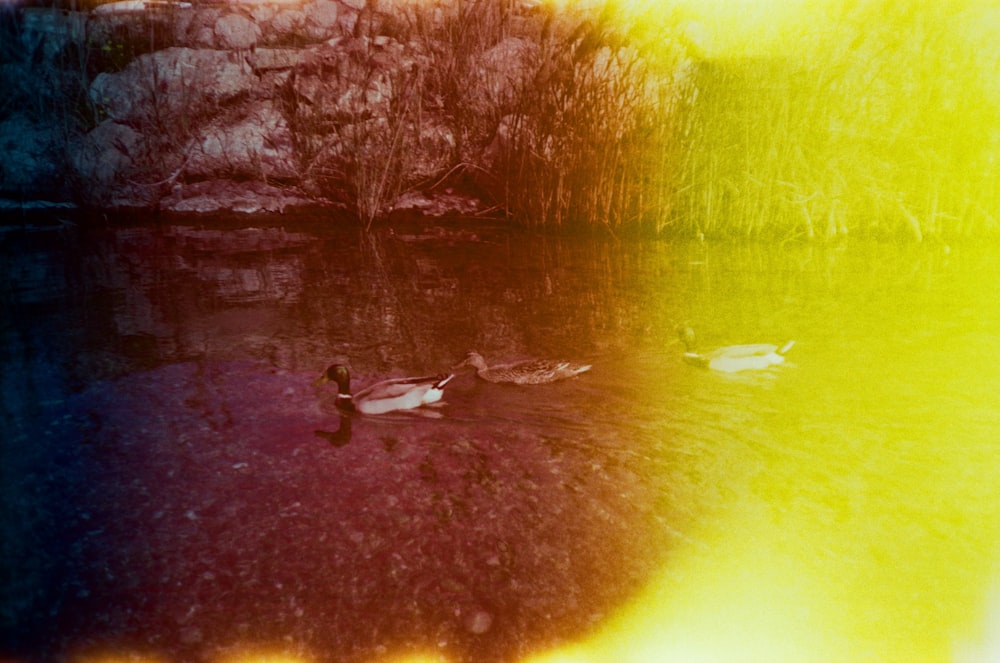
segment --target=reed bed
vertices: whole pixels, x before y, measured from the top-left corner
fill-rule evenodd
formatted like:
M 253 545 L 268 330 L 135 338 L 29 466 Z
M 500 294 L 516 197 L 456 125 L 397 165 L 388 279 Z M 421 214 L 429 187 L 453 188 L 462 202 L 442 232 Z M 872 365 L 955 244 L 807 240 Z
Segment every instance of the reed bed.
M 498 170 L 503 205 L 516 221 L 539 228 L 603 228 L 615 232 L 772 239 L 821 239 L 852 235 L 915 239 L 997 235 L 998 194 L 996 157 L 1000 143 L 1000 90 L 992 81 L 1000 53 L 987 26 L 1000 20 L 1000 14 L 970 1 L 929 6 L 917 0 L 901 3 L 886 0 L 841 8 L 818 17 L 802 14 L 802 26 L 783 52 L 704 57 L 685 40 L 682 17 L 661 11 L 639 15 L 611 2 L 592 8 L 584 20 L 572 13 L 554 18 L 539 39 L 542 57 L 521 107 L 506 119 L 504 149 Z
M 508 215 L 526 226 L 546 228 L 601 228 L 613 233 L 640 231 L 659 233 L 667 224 L 675 187 L 671 174 L 679 153 L 678 132 L 682 116 L 675 111 L 682 96 L 677 79 L 683 56 L 670 39 L 659 40 L 656 48 L 638 36 L 635 19 L 611 1 L 600 6 L 587 17 L 564 16 L 551 18 L 541 37 L 541 58 L 529 88 L 514 113 L 509 116 L 498 166 L 502 200 Z
M 675 228 L 692 235 L 776 238 L 831 238 L 849 234 L 920 240 L 931 237 L 990 236 L 997 234 L 997 149 L 1000 138 L 1000 99 L 991 86 L 998 51 L 983 31 L 977 38 L 973 29 L 981 12 L 971 3 L 944 4 L 876 2 L 840 13 L 814 32 L 801 34 L 792 54 L 770 57 L 736 57 L 698 64 L 695 80 L 698 100 L 687 107 L 690 131 L 685 137 L 682 177 L 676 200 Z
M 531 8 L 516 0 L 369 0 L 353 31 L 367 51 L 355 54 L 361 89 L 382 100 L 377 107 L 353 109 L 349 118 L 331 117 L 322 109 L 304 111 L 292 121 L 303 179 L 314 182 L 327 197 L 345 196 L 367 227 L 390 213 L 394 201 L 407 191 L 472 183 L 514 222 L 534 228 L 698 237 L 818 239 L 857 235 L 912 239 L 995 236 L 999 230 L 1000 86 L 995 81 L 1000 51 L 995 39 L 1000 12 L 977 0 L 930 4 L 919 0 L 830 3 L 822 14 L 803 13 L 781 52 L 710 52 L 690 40 L 690 17 L 652 1 L 641 7 L 618 0 L 540 4 Z M 1 77 L 12 91 L 0 112 L 27 107 L 37 117 L 64 117 L 69 135 L 82 133 L 103 119 L 86 92 L 96 71 L 121 69 L 131 56 L 163 45 L 150 24 L 148 40 L 125 34 L 59 56 L 75 60 L 49 69 L 70 72 L 64 80 L 35 86 L 31 60 L 11 47 L 0 49 L 9 62 Z M 20 39 L 11 11 L 0 12 L 0 33 Z M 175 138 L 176 128 L 167 126 L 147 133 Z M 509 55 L 518 48 L 531 55 L 520 60 Z M 389 37 L 392 53 L 378 51 Z

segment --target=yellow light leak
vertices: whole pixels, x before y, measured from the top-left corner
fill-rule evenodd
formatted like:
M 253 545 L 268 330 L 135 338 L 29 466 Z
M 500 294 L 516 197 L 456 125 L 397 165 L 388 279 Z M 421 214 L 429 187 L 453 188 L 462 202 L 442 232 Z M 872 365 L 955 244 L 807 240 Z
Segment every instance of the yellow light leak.
M 988 663 L 1000 649 L 1000 458 L 995 451 L 995 431 L 967 430 L 942 412 L 906 413 L 922 420 L 926 431 L 940 431 L 941 440 L 892 430 L 885 447 L 865 448 L 867 466 L 855 466 L 835 448 L 855 440 L 829 440 L 831 449 L 816 449 L 814 476 L 802 476 L 803 464 L 774 462 L 750 490 L 693 531 L 649 586 L 588 640 L 530 657 L 529 663 L 766 662 L 882 661 Z M 819 99 L 800 124 L 792 123 L 771 142 L 796 156 L 817 154 L 809 195 L 846 199 L 853 191 L 835 189 L 839 181 L 878 191 L 884 209 L 876 210 L 867 199 L 859 209 L 893 215 L 906 202 L 905 216 L 926 198 L 925 231 L 949 217 L 937 199 L 967 191 L 961 205 L 978 204 L 988 217 L 1000 218 L 1000 198 L 993 192 L 962 188 L 972 179 L 995 181 L 1000 135 L 997 107 L 1000 102 L 1000 11 L 995 2 L 838 2 L 723 0 L 648 1 L 628 4 L 642 17 L 662 16 L 665 29 L 685 29 L 698 47 L 695 57 L 708 61 L 742 57 L 794 56 L 825 85 L 832 97 Z M 777 167 L 759 179 L 769 181 L 798 174 Z M 782 448 L 798 449 L 801 443 L 790 430 Z
M 280 651 L 261 648 L 242 647 L 236 652 L 231 652 L 213 660 L 213 663 L 313 663 L 313 659 L 297 654 L 291 654 Z
M 386 658 L 379 658 L 377 663 L 447 663 L 448 659 L 440 655 L 424 654 L 409 654 L 396 657 L 390 656 Z
M 216 658 L 212 659 L 213 663 L 313 663 L 313 659 L 294 654 L 289 654 L 276 650 L 247 647 L 240 647 L 238 651 L 226 653 Z M 109 650 L 78 655 L 70 657 L 70 663 L 173 663 L 169 658 L 153 653 L 147 653 L 125 650 L 119 651 Z
M 69 658 L 70 663 L 169 663 L 169 660 L 160 655 L 146 652 L 146 653 L 126 650 L 122 651 L 110 651 L 97 651 L 74 655 Z
M 624 3 L 626 10 L 638 13 L 655 22 L 660 15 L 665 26 L 682 30 L 687 38 L 698 50 L 698 56 L 707 59 L 736 56 L 786 55 L 796 41 L 794 37 L 807 22 L 806 17 L 824 13 L 823 6 L 830 3 L 813 0 L 677 0 L 673 2 L 662 2 L 658 0 L 640 0 Z M 683 21 L 678 25 L 679 16 Z
M 275 651 L 244 649 L 237 653 L 232 653 L 213 661 L 213 663 L 313 663 L 314 659 Z M 411 653 L 407 654 L 384 654 L 373 658 L 371 663 L 447 663 L 447 659 L 437 654 L 423 653 Z
M 678 552 L 645 591 L 588 641 L 528 659 L 530 663 L 749 663 L 882 661 L 987 663 L 998 646 L 1000 616 L 988 612 L 987 595 L 1000 536 L 996 507 L 985 513 L 965 513 L 981 499 L 1000 500 L 994 487 L 987 496 L 980 493 L 986 476 L 973 480 L 974 488 L 947 495 L 945 486 L 925 486 L 923 478 L 904 474 L 890 478 L 888 483 L 912 496 L 907 506 L 917 511 L 913 521 L 895 511 L 890 494 L 858 502 L 858 512 L 841 523 L 831 521 L 822 504 L 810 509 L 767 501 L 743 500 L 727 514 L 691 536 L 694 542 Z M 779 489 L 791 478 L 778 472 L 762 490 Z M 982 472 L 996 476 L 996 461 Z M 842 487 L 830 485 L 831 494 Z
M 856 660 L 830 637 L 829 620 L 833 613 L 827 581 L 810 573 L 809 561 L 799 558 L 775 532 L 768 513 L 758 505 L 745 507 L 717 524 L 718 530 L 679 556 L 642 595 L 595 638 L 579 646 L 530 659 L 530 663 L 639 663 L 645 661 L 688 663 L 717 662 L 763 663 L 839 661 Z M 726 534 L 727 528 L 740 533 L 736 537 Z

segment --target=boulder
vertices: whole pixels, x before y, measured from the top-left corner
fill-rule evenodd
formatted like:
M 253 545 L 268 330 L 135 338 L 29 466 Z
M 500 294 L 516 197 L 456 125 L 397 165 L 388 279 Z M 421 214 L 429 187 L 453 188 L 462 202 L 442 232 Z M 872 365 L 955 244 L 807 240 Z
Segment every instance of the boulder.
M 299 169 L 296 157 L 293 135 L 286 120 L 272 101 L 264 99 L 237 113 L 221 116 L 206 126 L 201 127 L 188 149 L 188 158 L 184 170 L 184 177 L 199 179 L 217 178 L 275 180 L 292 180 L 298 176 Z
M 175 25 L 174 35 L 177 43 L 190 48 L 215 48 L 215 28 L 216 24 L 223 14 L 221 9 L 208 6 L 200 6 L 191 12 Z
M 279 187 L 259 182 L 236 182 L 229 180 L 212 180 L 186 185 L 175 185 L 172 191 L 159 201 L 160 210 L 185 213 L 206 213 L 231 212 L 245 214 L 270 213 L 283 213 L 290 208 L 300 208 L 322 206 L 323 202 L 305 195 L 295 188 Z
M 332 0 L 314 0 L 303 7 L 303 12 L 306 20 L 305 25 L 307 37 L 319 41 L 328 39 L 337 36 L 340 13 L 340 5 Z
M 230 50 L 247 50 L 255 47 L 261 36 L 261 28 L 254 22 L 245 16 L 236 13 L 221 15 L 214 25 L 214 34 L 218 48 Z
M 291 8 L 286 8 L 275 13 L 268 23 L 264 33 L 269 44 L 287 44 L 294 43 L 300 40 L 305 31 L 306 18 L 304 13 L 299 9 Z
M 512 37 L 503 40 L 476 58 L 476 66 L 471 68 L 474 73 L 475 79 L 470 86 L 471 96 L 492 109 L 497 109 L 503 112 L 510 112 L 518 106 L 522 99 L 523 92 L 531 82 L 540 59 L 540 48 L 538 44 L 526 39 Z
M 273 48 L 261 47 L 248 54 L 247 60 L 256 74 L 260 75 L 267 72 L 291 70 L 299 64 L 302 56 L 302 50 L 291 48 Z
M 153 144 L 144 135 L 127 125 L 107 119 L 83 137 L 72 149 L 70 155 L 70 165 L 77 180 L 87 184 L 78 190 L 85 203 L 108 208 L 136 208 L 153 206 L 158 196 L 158 186 L 152 183 L 161 177 L 163 171 L 158 168 L 155 172 L 146 172 L 150 163 L 163 163 Z
M 409 191 L 398 197 L 392 205 L 391 213 L 395 215 L 407 212 L 436 217 L 457 215 L 472 216 L 484 213 L 484 205 L 480 199 L 456 191 L 451 189 L 441 192 L 431 192 Z
M 101 73 L 94 80 L 89 89 L 90 99 L 110 119 L 146 130 L 173 133 L 180 126 L 188 126 L 196 117 L 217 114 L 219 106 L 241 96 L 247 96 L 258 82 L 247 62 L 229 51 L 173 47 L 139 57 L 118 73 Z
M 59 127 L 34 121 L 23 115 L 15 115 L 0 121 L 0 174 L 0 192 L 20 198 L 42 196 L 49 198 L 65 198 L 68 194 L 62 176 L 66 165 L 63 160 L 64 150 L 64 140 Z
M 430 66 L 407 52 L 403 44 L 384 36 L 373 37 L 339 38 L 305 50 L 295 72 L 292 88 L 299 126 L 307 129 L 316 126 L 354 122 L 373 117 L 388 117 L 392 111 L 391 106 L 398 83 L 419 66 Z
M 271 15 L 265 18 L 263 13 L 258 14 L 264 26 L 263 33 L 269 45 L 290 45 L 305 46 L 322 42 L 335 37 L 350 34 L 350 28 L 354 26 L 351 20 L 357 14 L 346 9 L 339 3 L 333 0 L 313 0 L 297 6 L 290 6 L 277 10 Z

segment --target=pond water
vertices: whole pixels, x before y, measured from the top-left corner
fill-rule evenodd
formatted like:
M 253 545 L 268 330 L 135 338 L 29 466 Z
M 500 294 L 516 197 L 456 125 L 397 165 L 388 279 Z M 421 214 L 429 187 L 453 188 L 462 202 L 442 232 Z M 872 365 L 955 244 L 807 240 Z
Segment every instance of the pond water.
M 235 661 L 282 654 L 299 661 L 368 661 L 420 655 L 456 661 L 695 661 L 985 661 L 1000 648 L 994 631 L 1000 527 L 997 385 L 1000 381 L 1000 299 L 994 290 L 1000 259 L 995 247 L 872 244 L 749 246 L 540 237 L 485 224 L 440 221 L 365 234 L 335 220 L 303 216 L 239 222 L 167 220 L 41 230 L 9 226 L 0 234 L 3 536 L 2 658 L 17 661 L 137 656 L 159 661 Z M 574 380 L 533 387 L 488 384 L 461 370 L 439 406 L 411 413 L 343 418 L 333 405 L 331 388 L 312 383 L 334 359 L 349 362 L 356 388 L 382 378 L 448 371 L 474 348 L 493 363 L 525 357 L 566 358 L 594 366 Z M 702 346 L 795 339 L 786 364 L 759 372 L 721 374 L 685 364 L 675 328 L 682 321 L 696 328 Z

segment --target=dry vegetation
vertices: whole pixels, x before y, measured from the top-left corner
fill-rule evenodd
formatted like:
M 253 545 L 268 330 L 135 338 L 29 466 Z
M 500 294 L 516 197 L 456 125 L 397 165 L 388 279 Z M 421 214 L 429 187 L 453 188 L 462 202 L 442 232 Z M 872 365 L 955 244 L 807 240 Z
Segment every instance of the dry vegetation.
M 473 186 L 517 224 L 544 229 L 590 228 L 625 233 L 776 238 L 826 238 L 855 234 L 913 238 L 994 235 L 998 229 L 995 155 L 1000 142 L 1000 94 L 989 86 L 999 55 L 986 26 L 995 13 L 968 1 L 928 8 L 918 2 L 878 2 L 832 10 L 803 26 L 784 55 L 705 57 L 685 40 L 686 20 L 658 6 L 643 14 L 616 1 L 559 8 L 545 2 L 531 9 L 514 0 L 445 0 L 387 5 L 387 0 L 372 0 L 362 12 L 350 41 L 361 50 L 348 54 L 366 82 L 357 103 L 378 99 L 378 108 L 358 108 L 346 119 L 324 108 L 293 120 L 302 177 L 319 183 L 322 195 L 345 198 L 366 226 L 386 216 L 400 193 L 442 186 Z M 123 69 L 134 54 L 150 50 L 160 38 L 152 30 L 147 39 L 121 34 L 83 48 L 59 50 L 64 78 L 40 87 L 32 68 L 39 59 L 5 47 L 3 74 L 11 103 L 66 122 L 66 133 L 86 130 L 102 119 L 85 91 L 98 70 Z M 12 13 L 4 10 L 4 33 L 20 38 Z

